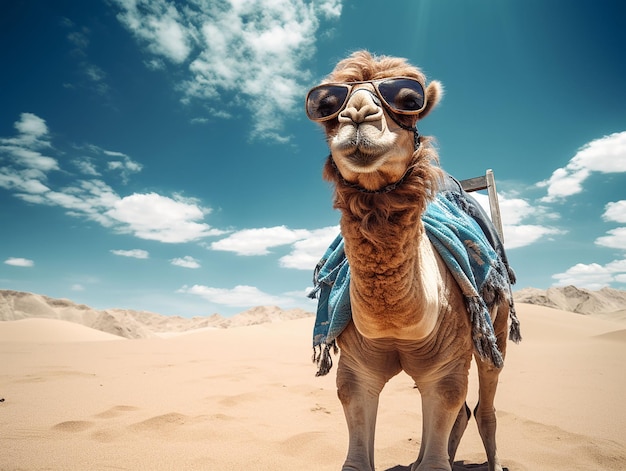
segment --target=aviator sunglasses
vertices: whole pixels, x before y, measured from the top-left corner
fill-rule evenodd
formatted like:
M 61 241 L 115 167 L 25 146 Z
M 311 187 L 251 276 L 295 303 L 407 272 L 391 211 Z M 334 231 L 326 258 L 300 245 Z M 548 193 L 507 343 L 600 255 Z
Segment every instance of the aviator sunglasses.
M 424 86 L 414 78 L 404 77 L 394 77 L 385 79 L 344 83 L 327 83 L 316 86 L 309 91 L 306 98 L 306 112 L 309 119 L 318 122 L 327 121 L 337 116 L 345 107 L 354 86 L 367 83 L 372 84 L 379 98 L 389 110 L 395 113 L 405 115 L 416 115 L 423 111 L 426 105 Z

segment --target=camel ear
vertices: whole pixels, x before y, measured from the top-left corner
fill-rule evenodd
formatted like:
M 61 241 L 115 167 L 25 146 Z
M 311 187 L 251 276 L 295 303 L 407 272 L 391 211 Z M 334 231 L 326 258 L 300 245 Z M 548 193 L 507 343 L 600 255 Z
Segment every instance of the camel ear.
M 422 119 L 429 114 L 431 110 L 433 110 L 443 97 L 444 92 L 443 85 L 438 81 L 431 81 L 426 88 L 426 96 L 427 104 L 425 109 L 419 114 L 419 119 Z

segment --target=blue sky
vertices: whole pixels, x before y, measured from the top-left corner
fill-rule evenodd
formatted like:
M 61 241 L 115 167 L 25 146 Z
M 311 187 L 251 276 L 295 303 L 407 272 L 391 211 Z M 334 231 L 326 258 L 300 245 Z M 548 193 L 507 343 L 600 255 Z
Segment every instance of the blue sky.
M 626 289 L 626 60 L 625 3 L 621 1 L 529 0 L 405 0 L 385 3 L 368 0 L 280 0 L 222 1 L 108 0 L 48 2 L 3 2 L 0 18 L 0 288 L 34 292 L 69 299 L 98 308 L 123 307 L 185 316 L 235 313 L 257 305 L 316 308 L 305 296 L 315 263 L 337 231 L 339 215 L 332 208 L 330 186 L 321 180 L 321 167 L 328 152 L 320 128 L 303 115 L 305 92 L 331 71 L 336 62 L 358 48 L 405 58 L 446 87 L 444 102 L 421 123 L 421 134 L 436 136 L 443 168 L 462 180 L 492 168 L 496 176 L 510 261 L 518 276 L 517 288 L 573 284 L 594 289 L 605 286 Z

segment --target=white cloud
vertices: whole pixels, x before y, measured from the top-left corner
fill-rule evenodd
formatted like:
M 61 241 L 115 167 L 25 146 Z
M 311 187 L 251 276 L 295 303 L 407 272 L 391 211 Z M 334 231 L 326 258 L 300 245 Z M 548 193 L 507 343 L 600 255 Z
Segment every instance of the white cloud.
M 626 223 L 626 200 L 619 200 L 621 201 L 607 203 L 604 214 L 603 213 L 602 218 L 606 221 L 616 222 L 621 223 Z
M 179 196 L 171 198 L 154 193 L 144 194 L 135 194 L 116 200 L 111 208 L 104 214 L 122 225 L 117 227 L 123 232 L 129 232 L 140 238 L 168 243 L 180 243 L 193 241 L 209 236 L 222 234 L 224 232 L 211 228 L 208 224 L 200 222 L 208 210 L 200 207 L 195 200 L 185 199 Z
M 143 169 L 143 165 L 135 161 L 125 153 L 107 150 L 95 145 L 89 144 L 75 147 L 80 153 L 92 155 L 84 155 L 79 158 L 71 161 L 83 174 L 91 176 L 101 176 L 103 170 L 111 172 L 118 172 L 121 177 L 123 182 L 127 183 L 131 174 L 138 173 Z M 103 168 L 99 169 L 96 163 L 100 163 Z
M 596 290 L 614 283 L 626 283 L 626 259 L 615 260 L 605 265 L 601 265 L 597 263 L 585 264 L 579 263 L 571 267 L 563 273 L 557 273 L 551 277 L 557 280 L 554 286 L 562 286 L 573 285 L 589 289 Z
M 503 228 L 505 249 L 511 249 L 518 248 L 530 245 L 546 237 L 565 233 L 562 230 L 540 223 L 546 220 L 552 220 L 559 217 L 551 212 L 545 207 L 540 205 L 533 205 L 526 200 L 516 197 L 510 197 L 505 193 L 498 192 L 498 197 Z M 486 193 L 470 193 L 479 203 L 483 208 L 489 217 L 491 217 L 489 202 Z
M 6 151 L 13 156 L 17 165 L 27 168 L 40 170 L 43 172 L 47 172 L 53 170 L 60 170 L 56 159 L 43 155 L 38 151 L 23 147 L 11 146 L 2 146 L 0 149 Z
M 279 262 L 282 267 L 304 270 L 313 270 L 325 252 L 328 247 L 340 232 L 339 226 L 331 226 L 324 228 L 311 231 L 306 237 L 293 243 L 292 249 L 291 253 L 280 258 Z
M 34 265 L 34 261 L 29 259 L 22 258 L 10 257 L 4 261 L 5 264 L 13 266 L 22 267 L 33 267 Z
M 94 82 L 100 82 L 105 79 L 106 75 L 104 71 L 99 67 L 95 65 L 91 64 L 87 64 L 84 68 L 84 72 L 89 79 Z
M 524 224 L 512 226 L 505 226 L 504 232 L 505 234 L 505 239 L 504 244 L 506 249 L 510 249 L 528 246 L 548 236 L 563 234 L 565 232 L 561 230 L 540 225 Z
M 247 229 L 236 232 L 225 238 L 211 244 L 211 249 L 216 250 L 236 252 L 239 255 L 265 255 L 269 253 L 269 248 L 290 244 L 309 236 L 311 231 L 295 229 L 297 230 L 289 229 L 283 225 L 269 228 Z
M 187 76 L 176 86 L 183 94 L 183 101 L 187 102 L 193 99 L 210 100 L 216 110 L 231 106 L 245 106 L 253 116 L 253 136 L 283 141 L 288 140 L 281 133 L 285 115 L 299 110 L 304 83 L 310 76 L 302 64 L 314 54 L 316 38 L 321 19 L 336 20 L 341 14 L 342 5 L 340 0 L 265 0 L 209 2 L 194 0 L 183 6 L 177 7 L 162 0 L 115 0 L 121 11 L 117 17 L 151 53 L 164 58 L 177 65 L 187 62 Z M 164 66 L 162 62 L 148 61 L 149 67 L 155 69 Z M 230 92 L 227 100 L 219 100 L 224 92 Z
M 280 246 L 291 245 L 291 252 L 279 259 L 280 266 L 284 268 L 311 270 L 315 267 L 329 245 L 339 233 L 339 226 L 332 226 L 314 230 L 298 229 L 290 229 L 284 226 L 277 226 L 268 228 L 245 229 L 234 233 L 223 239 L 213 242 L 210 246 L 211 250 L 230 251 L 242 256 L 267 255 L 271 253 L 269 249 Z
M 547 195 L 541 201 L 548 202 L 553 202 L 561 200 L 567 197 L 581 192 L 583 183 L 593 172 L 604 173 L 621 173 L 626 172 L 626 130 L 591 141 L 583 146 L 569 162 L 565 167 L 555 170 L 550 178 L 537 184 L 541 187 L 547 187 Z
M 39 194 L 48 192 L 50 189 L 46 185 L 42 184 L 39 180 L 33 179 L 25 179 L 19 183 L 19 187 L 20 191 L 23 191 L 30 194 Z
M 263 305 L 284 305 L 292 302 L 291 298 L 271 295 L 263 292 L 255 287 L 243 285 L 238 285 L 231 289 L 217 288 L 200 285 L 194 285 L 190 287 L 184 286 L 176 292 L 197 295 L 210 302 L 223 305 L 235 307 L 243 307 Z
M 86 175 L 93 176 L 101 176 L 97 169 L 93 161 L 89 159 L 81 160 L 77 159 L 72 162 L 78 169 L 82 173 Z
M 209 121 L 209 119 L 205 117 L 199 117 L 195 118 L 192 118 L 190 121 L 191 124 L 207 124 Z
M 143 43 L 147 45 L 148 49 L 155 54 L 163 56 L 176 63 L 184 62 L 191 50 L 190 43 L 191 39 L 189 30 L 181 23 L 181 17 L 175 5 L 170 4 L 163 0 L 115 0 L 124 11 L 117 16 L 119 20 Z
M 43 119 L 31 113 L 22 113 L 19 120 L 14 123 L 14 126 L 18 132 L 16 136 L 9 138 L 0 138 L 0 155 L 4 155 L 8 156 L 14 168 L 40 171 L 42 176 L 45 172 L 59 169 L 58 163 L 56 159 L 44 155 L 38 150 L 50 147 L 48 139 L 48 127 Z
M 122 157 L 118 160 L 113 160 L 108 162 L 107 167 L 109 171 L 117 171 L 119 172 L 123 182 L 127 183 L 129 178 L 132 173 L 137 173 L 141 171 L 144 167 L 139 163 L 134 161 L 129 157 L 123 154 L 115 152 L 105 151 L 103 152 L 108 155 L 113 155 L 117 157 Z
M 85 287 L 83 285 L 79 284 L 74 284 L 69 288 L 73 291 L 78 291 L 76 292 L 84 291 L 85 289 Z
M 175 258 L 170 261 L 172 265 L 193 269 L 200 268 L 199 262 L 194 258 L 190 256 L 185 256 L 181 258 Z
M 39 141 L 40 139 L 48 134 L 48 129 L 45 120 L 31 113 L 22 113 L 19 121 L 17 121 L 14 125 L 20 134 L 22 139 L 27 142 Z
M 149 259 L 149 252 L 141 249 L 133 249 L 131 250 L 111 250 L 109 251 L 115 255 L 132 258 L 143 259 Z
M 595 240 L 595 244 L 607 247 L 613 248 L 622 249 L 626 250 L 626 227 L 622 227 L 618 228 L 612 229 L 607 232 L 608 235 L 599 237 Z

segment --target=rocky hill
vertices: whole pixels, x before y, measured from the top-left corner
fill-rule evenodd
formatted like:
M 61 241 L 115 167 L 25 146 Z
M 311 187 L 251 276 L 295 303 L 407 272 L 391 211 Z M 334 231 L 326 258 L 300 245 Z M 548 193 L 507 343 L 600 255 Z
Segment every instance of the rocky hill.
M 8 290 L 0 290 L 0 322 L 30 318 L 45 318 L 62 320 L 72 322 L 129 339 L 157 337 L 206 328 L 227 328 L 267 323 L 312 316 L 313 314 L 300 309 L 284 310 L 275 306 L 259 306 L 227 318 L 215 313 L 210 316 L 186 318 L 178 316 L 167 316 L 150 312 L 118 309 L 97 310 L 82 304 L 78 304 L 66 299 L 57 299 L 37 294 Z
M 626 291 L 606 287 L 596 291 L 571 286 L 553 287 L 544 290 L 533 288 L 525 288 L 513 293 L 515 302 L 539 305 L 586 315 L 595 315 L 606 318 L 622 319 L 626 318 Z

